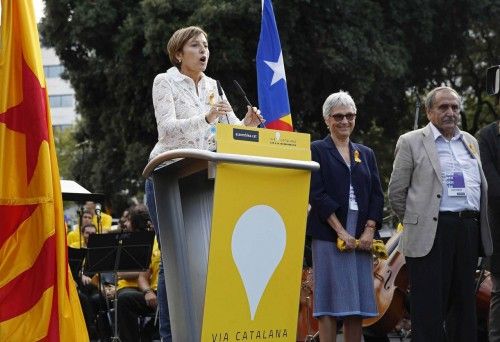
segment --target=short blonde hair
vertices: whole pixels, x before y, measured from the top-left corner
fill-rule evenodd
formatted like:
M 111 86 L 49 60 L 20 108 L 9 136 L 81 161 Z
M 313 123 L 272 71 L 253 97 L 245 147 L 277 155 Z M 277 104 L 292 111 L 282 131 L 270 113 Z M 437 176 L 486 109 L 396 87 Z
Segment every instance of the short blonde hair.
M 180 62 L 176 58 L 176 53 L 182 51 L 184 46 L 191 38 L 199 36 L 200 34 L 204 34 L 205 38 L 209 38 L 207 34 L 204 30 L 199 27 L 195 26 L 189 26 L 177 30 L 173 34 L 169 40 L 166 47 L 166 51 L 172 64 L 178 68 L 180 68 Z

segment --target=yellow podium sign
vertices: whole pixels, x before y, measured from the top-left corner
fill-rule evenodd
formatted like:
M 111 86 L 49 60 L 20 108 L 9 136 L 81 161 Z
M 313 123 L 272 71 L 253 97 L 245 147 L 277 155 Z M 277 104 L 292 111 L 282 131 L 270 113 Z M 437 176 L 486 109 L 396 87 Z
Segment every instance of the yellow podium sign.
M 220 163 L 217 167 L 215 183 L 211 238 L 201 341 L 295 341 L 298 315 L 301 273 L 303 256 L 310 176 L 310 171 L 269 167 Z M 310 161 L 310 138 L 308 134 L 248 128 L 239 126 L 217 125 L 217 152 L 281 158 Z

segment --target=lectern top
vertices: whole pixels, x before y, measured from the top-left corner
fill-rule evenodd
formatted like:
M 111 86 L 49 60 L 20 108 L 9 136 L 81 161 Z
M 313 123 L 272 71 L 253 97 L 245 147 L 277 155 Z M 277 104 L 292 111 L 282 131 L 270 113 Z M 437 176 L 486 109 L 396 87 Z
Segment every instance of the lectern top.
M 312 161 L 304 161 L 289 159 L 243 155 L 237 154 L 221 153 L 197 149 L 175 149 L 160 154 L 154 158 L 148 163 L 143 172 L 143 176 L 146 178 L 150 176 L 153 171 L 160 165 L 165 162 L 173 159 L 186 158 L 205 160 L 217 163 L 220 162 L 224 163 L 241 164 L 253 165 L 260 166 L 313 171 L 319 169 L 319 163 Z

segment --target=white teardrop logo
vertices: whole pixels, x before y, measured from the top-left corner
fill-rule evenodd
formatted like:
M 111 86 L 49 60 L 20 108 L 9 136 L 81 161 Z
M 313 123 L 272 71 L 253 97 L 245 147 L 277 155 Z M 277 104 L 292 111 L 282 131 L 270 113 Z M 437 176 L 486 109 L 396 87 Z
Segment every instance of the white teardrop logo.
M 263 293 L 268 284 L 271 277 L 281 260 L 285 251 L 286 243 L 286 230 L 283 220 L 277 211 L 271 207 L 266 205 L 257 205 L 246 210 L 237 221 L 232 238 L 232 255 L 241 277 L 246 291 L 250 309 L 251 320 L 253 320 Z

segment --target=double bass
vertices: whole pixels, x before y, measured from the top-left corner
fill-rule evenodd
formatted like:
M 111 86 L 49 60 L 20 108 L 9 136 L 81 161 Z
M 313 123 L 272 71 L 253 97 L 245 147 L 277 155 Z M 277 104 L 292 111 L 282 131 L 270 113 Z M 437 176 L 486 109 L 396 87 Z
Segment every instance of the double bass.
M 389 256 L 387 260 L 378 260 L 374 267 L 374 285 L 376 302 L 379 314 L 377 317 L 368 318 L 363 320 L 363 328 L 367 327 L 378 334 L 386 334 L 394 329 L 397 323 L 403 318 L 405 311 L 405 303 L 407 299 L 409 284 L 409 279 L 404 256 L 396 248 L 399 242 L 401 235 L 401 231 L 395 234 L 387 241 L 386 245 Z

